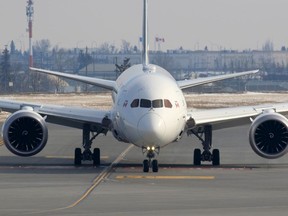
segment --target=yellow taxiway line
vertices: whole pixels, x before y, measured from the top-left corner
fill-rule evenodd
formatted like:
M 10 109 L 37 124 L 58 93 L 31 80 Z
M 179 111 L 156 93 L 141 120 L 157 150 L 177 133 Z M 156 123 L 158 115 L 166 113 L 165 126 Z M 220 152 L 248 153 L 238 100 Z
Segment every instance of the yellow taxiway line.
M 166 179 L 175 180 L 214 180 L 215 178 L 215 176 L 153 176 L 135 175 L 130 175 L 124 176 L 118 175 L 120 176 L 116 176 L 116 179 L 122 180 L 123 179 L 151 179 L 168 180 Z
M 58 159 L 56 158 L 61 159 L 74 159 L 74 156 L 60 156 L 62 155 L 58 156 L 54 156 L 50 155 L 51 156 L 45 156 L 45 158 L 52 159 Z M 101 156 L 101 159 L 107 159 L 110 157 L 106 156 Z

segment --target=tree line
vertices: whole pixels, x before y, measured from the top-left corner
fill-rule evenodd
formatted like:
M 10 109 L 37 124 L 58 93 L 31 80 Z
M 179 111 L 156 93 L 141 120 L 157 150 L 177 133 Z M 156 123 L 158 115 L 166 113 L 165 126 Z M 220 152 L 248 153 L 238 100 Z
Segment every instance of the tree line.
M 58 46 L 52 46 L 49 40 L 46 39 L 37 41 L 33 45 L 33 49 L 34 67 L 35 67 L 78 74 L 80 70 L 86 67 L 90 64 L 104 64 L 111 63 L 111 56 L 128 56 L 127 58 L 124 58 L 122 65 L 117 62 L 113 62 L 115 65 L 115 72 L 118 75 L 131 65 L 129 56 L 130 56 L 135 54 L 139 55 L 140 51 L 138 47 L 131 44 L 123 39 L 120 49 L 109 43 L 104 43 L 96 48 L 91 48 L 85 47 L 81 49 L 77 48 L 65 49 Z M 71 81 L 65 80 L 29 71 L 28 61 L 29 57 L 28 51 L 23 52 L 15 46 L 14 40 L 9 45 L 4 47 L 0 57 L 0 94 L 7 93 L 36 92 L 62 92 L 63 88 L 69 85 L 76 85 Z M 266 72 L 264 79 L 269 80 L 288 80 L 288 65 L 276 63 L 271 58 L 269 61 L 265 60 L 259 66 L 262 70 Z M 230 63 L 222 65 L 215 60 L 215 71 L 223 70 L 224 71 L 237 71 L 253 69 L 250 59 L 244 60 L 234 59 Z M 160 51 L 151 54 L 151 62 L 161 66 L 170 71 L 177 71 L 177 64 L 169 54 Z M 263 46 L 263 50 L 268 51 L 273 50 L 273 45 L 270 41 Z M 195 63 L 190 67 L 186 67 L 191 71 L 199 69 Z M 207 46 L 203 52 L 209 52 Z M 205 71 L 205 66 L 200 69 Z
M 92 63 L 108 63 L 109 60 L 105 57 L 105 54 L 123 54 L 125 53 L 130 54 L 139 52 L 137 46 L 133 46 L 128 42 L 124 40 L 122 42 L 121 48 L 117 49 L 113 44 L 105 43 L 101 44 L 98 48 L 91 48 L 85 47 L 81 49 L 79 48 L 65 49 L 58 46 L 52 46 L 49 40 L 44 39 L 36 42 L 33 45 L 33 66 L 46 69 L 67 72 L 78 74 L 81 69 Z M 28 51 L 23 52 L 15 46 L 14 40 L 13 42 L 12 40 L 9 46 L 5 46 L 0 56 L 0 94 L 14 92 L 20 93 L 23 92 L 61 91 L 68 83 L 63 81 L 59 78 L 52 77 L 29 71 L 29 67 L 28 63 L 29 55 Z M 115 72 L 120 73 L 118 64 L 115 64 Z M 129 62 L 124 62 L 124 65 L 127 69 L 127 63 L 130 67 Z

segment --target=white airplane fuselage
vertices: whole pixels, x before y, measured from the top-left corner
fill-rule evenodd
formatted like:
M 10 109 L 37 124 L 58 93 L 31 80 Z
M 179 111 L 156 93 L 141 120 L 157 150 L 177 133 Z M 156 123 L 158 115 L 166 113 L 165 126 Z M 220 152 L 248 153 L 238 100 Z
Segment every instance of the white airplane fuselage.
M 178 86 L 171 74 L 161 67 L 153 65 L 149 65 L 149 69 L 143 69 L 143 65 L 135 65 L 128 69 L 120 75 L 116 82 L 118 91 L 113 93 L 113 98 L 114 106 L 111 114 L 113 126 L 112 131 L 114 135 L 118 140 L 131 143 L 139 147 L 162 147 L 179 139 L 183 132 L 186 124 L 187 108 L 185 99 L 181 90 Z

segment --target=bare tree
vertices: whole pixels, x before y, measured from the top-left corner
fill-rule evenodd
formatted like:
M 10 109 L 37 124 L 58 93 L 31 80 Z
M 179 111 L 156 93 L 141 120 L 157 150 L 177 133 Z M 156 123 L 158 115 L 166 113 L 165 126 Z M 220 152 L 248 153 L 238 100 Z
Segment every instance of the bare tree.
M 134 49 L 133 45 L 132 47 L 130 43 L 131 42 L 125 41 L 127 40 L 122 40 L 121 51 L 122 53 L 127 54 L 132 53 Z
M 10 72 L 11 68 L 10 61 L 10 56 L 9 51 L 6 46 L 3 52 L 2 53 L 1 69 L 1 74 L 0 74 L 2 90 L 4 90 L 4 92 L 7 92 L 8 90 L 9 85 L 8 85 L 10 81 Z
M 35 54 L 40 53 L 45 53 L 49 51 L 51 47 L 51 44 L 49 40 L 47 39 L 43 39 L 39 41 L 36 41 L 33 46 L 33 51 L 37 53 Z
M 103 54 L 113 54 L 118 52 L 117 47 L 116 49 L 115 45 L 107 43 L 106 41 L 105 43 L 101 44 L 99 50 L 98 48 L 98 53 Z
M 273 51 L 274 49 L 274 45 L 272 41 L 270 40 L 266 40 L 266 41 L 262 47 L 262 50 L 265 51 Z
M 65 61 L 64 57 L 65 51 L 63 48 L 59 48 L 58 46 L 55 46 L 52 51 L 52 54 L 54 58 L 55 62 L 55 66 L 57 71 L 63 71 L 63 69 L 65 65 Z M 68 83 L 64 81 L 59 77 L 53 76 L 49 76 L 47 77 L 51 84 L 55 87 L 55 91 L 58 92 L 63 90 L 63 87 L 68 86 Z
M 125 58 L 122 65 L 115 64 L 116 68 L 116 71 L 118 77 L 122 72 L 123 72 L 130 67 L 131 67 L 130 58 Z

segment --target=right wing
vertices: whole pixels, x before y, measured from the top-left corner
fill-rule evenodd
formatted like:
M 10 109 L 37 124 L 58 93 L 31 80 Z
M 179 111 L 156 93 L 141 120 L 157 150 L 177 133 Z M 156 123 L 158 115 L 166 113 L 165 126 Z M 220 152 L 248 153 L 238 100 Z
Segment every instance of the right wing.
M 8 112 L 13 113 L 19 110 L 24 110 L 33 111 L 39 114 L 44 117 L 46 122 L 82 129 L 86 123 L 92 126 L 91 130 L 96 131 L 103 130 L 108 131 L 110 126 L 110 111 L 100 110 L 93 109 L 72 107 L 57 105 L 46 105 L 9 100 L 0 100 L 0 111 L 4 111 Z
M 48 122 L 64 126 L 75 127 L 73 128 L 83 129 L 83 145 L 88 146 L 91 141 L 90 136 L 90 132 L 94 132 L 93 138 L 100 134 L 106 134 L 110 130 L 112 125 L 109 111 L 89 109 L 85 108 L 78 108 L 65 106 L 45 105 L 33 103 L 22 102 L 7 100 L 0 100 L 0 111 L 13 112 L 5 121 L 2 127 L 2 138 L 7 148 L 14 154 L 26 157 L 35 155 L 41 151 L 46 145 L 48 138 L 48 130 L 46 122 Z
M 90 77 L 83 76 L 71 74 L 60 72 L 53 71 L 42 69 L 41 69 L 30 67 L 30 70 L 46 74 L 53 75 L 60 77 L 66 78 L 82 82 L 96 86 L 97 86 L 110 90 L 117 92 L 116 82 L 115 81 L 102 79 Z

